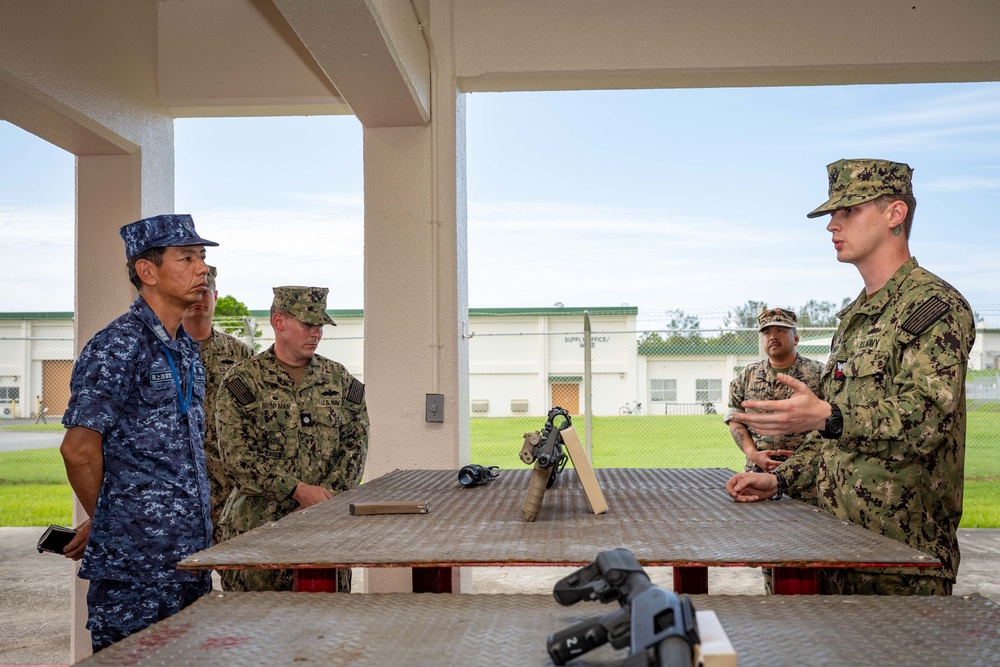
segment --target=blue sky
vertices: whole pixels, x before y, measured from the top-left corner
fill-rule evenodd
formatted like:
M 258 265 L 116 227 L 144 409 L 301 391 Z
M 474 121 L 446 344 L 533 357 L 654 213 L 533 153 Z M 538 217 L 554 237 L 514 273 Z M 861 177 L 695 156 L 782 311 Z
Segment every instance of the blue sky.
M 1000 83 L 846 87 L 474 94 L 467 96 L 469 219 L 469 300 L 471 307 L 588 306 L 633 305 L 650 322 L 668 308 L 700 315 L 704 326 L 717 324 L 726 311 L 751 299 L 794 307 L 814 299 L 838 302 L 862 289 L 854 267 L 837 263 L 823 219 L 807 220 L 804 214 L 826 199 L 826 164 L 842 157 L 886 157 L 911 164 L 919 203 L 910 249 L 923 265 L 958 287 L 986 320 L 1000 326 L 1000 282 L 997 269 L 1000 230 L 993 216 L 1000 203 Z M 233 294 L 253 309 L 268 307 L 272 284 L 330 285 L 332 308 L 362 308 L 362 131 L 354 117 L 176 120 L 176 211 L 192 213 L 202 234 L 224 245 L 210 249 L 210 260 L 220 266 L 220 292 Z M 6 276 L 0 311 L 72 310 L 73 157 L 6 123 L 0 123 L 0 262 Z

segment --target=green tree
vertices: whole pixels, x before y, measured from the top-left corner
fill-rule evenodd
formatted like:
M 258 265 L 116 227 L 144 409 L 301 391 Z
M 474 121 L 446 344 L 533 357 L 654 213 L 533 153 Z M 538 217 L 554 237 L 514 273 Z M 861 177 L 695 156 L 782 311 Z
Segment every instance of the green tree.
M 743 329 L 756 329 L 758 324 L 757 319 L 759 312 L 767 308 L 766 303 L 762 301 L 748 300 L 744 305 L 738 306 L 727 313 L 724 319 L 724 326 L 727 327 Z
M 839 306 L 829 301 L 810 300 L 796 311 L 798 318 L 797 324 L 799 328 L 807 328 L 811 327 L 820 328 L 836 328 L 839 323 L 836 313 L 851 303 L 853 299 L 849 297 L 845 297 Z
M 213 323 L 225 332 L 240 338 L 246 337 L 247 327 L 243 322 L 249 322 L 253 328 L 253 346 L 255 351 L 259 351 L 260 345 L 258 341 L 262 334 L 261 330 L 255 326 L 255 322 L 245 304 L 231 295 L 227 295 L 217 299 Z
M 688 315 L 682 310 L 671 310 L 666 312 L 670 317 L 666 328 L 675 332 L 682 337 L 687 338 L 700 338 L 700 318 L 696 315 Z
M 700 318 L 696 315 L 689 315 L 680 310 L 671 310 L 666 313 L 669 318 L 664 329 L 657 331 L 644 331 L 639 335 L 638 346 L 660 346 L 683 347 L 697 346 L 703 342 L 700 329 Z
M 219 318 L 224 317 L 234 317 L 249 316 L 250 312 L 244 303 L 238 300 L 231 295 L 227 295 L 216 300 L 215 317 Z

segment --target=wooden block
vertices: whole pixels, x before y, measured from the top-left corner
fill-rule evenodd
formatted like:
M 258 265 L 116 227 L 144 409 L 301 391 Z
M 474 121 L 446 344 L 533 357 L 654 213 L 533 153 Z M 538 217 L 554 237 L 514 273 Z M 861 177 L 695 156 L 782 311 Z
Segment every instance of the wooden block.
M 388 501 L 386 502 L 371 502 L 353 503 L 349 505 L 350 515 L 400 514 L 425 514 L 429 512 L 429 501 Z
M 700 654 L 700 664 L 704 667 L 737 667 L 737 658 L 736 653 L 714 611 L 696 611 L 698 630 L 701 643 L 699 648 Z
M 564 444 L 583 487 L 593 512 L 599 514 L 606 512 L 608 507 L 591 464 L 574 427 L 570 426 L 560 431 Z

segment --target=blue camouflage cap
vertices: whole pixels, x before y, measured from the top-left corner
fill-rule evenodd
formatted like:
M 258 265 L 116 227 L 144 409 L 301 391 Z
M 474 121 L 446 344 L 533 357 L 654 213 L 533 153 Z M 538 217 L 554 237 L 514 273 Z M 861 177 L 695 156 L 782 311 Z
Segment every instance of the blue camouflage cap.
M 192 216 L 187 214 L 166 214 L 147 218 L 131 223 L 120 228 L 120 233 L 125 243 L 127 260 L 151 248 L 160 247 L 174 247 L 198 245 L 207 246 L 218 246 L 218 243 L 200 237 L 195 229 Z

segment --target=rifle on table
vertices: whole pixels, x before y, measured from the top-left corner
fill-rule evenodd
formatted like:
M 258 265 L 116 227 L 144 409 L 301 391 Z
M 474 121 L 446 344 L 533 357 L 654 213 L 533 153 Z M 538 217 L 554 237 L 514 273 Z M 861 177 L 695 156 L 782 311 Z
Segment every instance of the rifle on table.
M 546 647 L 555 665 L 561 665 L 607 642 L 615 648 L 630 647 L 630 652 L 622 667 L 693 667 L 696 659 L 695 649 L 700 642 L 695 612 L 689 598 L 653 584 L 631 552 L 623 548 L 600 552 L 595 561 L 557 582 L 553 592 L 558 603 L 566 607 L 582 600 L 597 600 L 603 603 L 618 601 L 621 607 L 616 611 L 592 620 L 583 622 L 548 637 Z
M 534 464 L 529 487 L 522 509 L 522 518 L 529 523 L 536 520 L 546 489 L 554 485 L 557 476 L 564 468 L 568 458 L 565 451 L 561 431 L 571 426 L 571 420 L 568 412 L 563 408 L 556 406 L 549 411 L 543 430 L 524 434 L 524 440 L 520 454 L 521 461 L 529 465 Z

